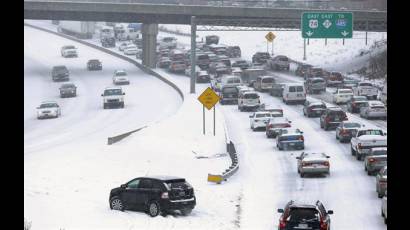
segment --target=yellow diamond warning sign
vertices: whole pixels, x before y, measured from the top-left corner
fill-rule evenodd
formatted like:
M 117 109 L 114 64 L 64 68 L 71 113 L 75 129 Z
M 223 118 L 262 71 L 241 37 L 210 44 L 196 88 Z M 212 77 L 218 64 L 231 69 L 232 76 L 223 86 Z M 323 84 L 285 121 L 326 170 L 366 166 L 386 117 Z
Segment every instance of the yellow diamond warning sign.
M 209 86 L 198 98 L 198 100 L 209 110 L 213 108 L 216 103 L 220 100 L 220 98 Z
M 275 38 L 276 37 L 272 32 L 268 32 L 270 33 L 266 34 L 265 39 L 266 37 L 267 41 L 272 42 Z

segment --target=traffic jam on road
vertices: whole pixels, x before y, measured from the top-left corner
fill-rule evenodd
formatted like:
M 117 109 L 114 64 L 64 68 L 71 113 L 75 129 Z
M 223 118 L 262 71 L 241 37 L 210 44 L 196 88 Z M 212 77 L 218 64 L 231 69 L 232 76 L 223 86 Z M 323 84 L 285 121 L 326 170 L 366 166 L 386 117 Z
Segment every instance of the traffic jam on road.
M 191 66 L 191 50 L 183 49 L 177 37 L 167 35 L 159 38 L 157 45 L 157 67 L 175 76 L 185 77 L 188 81 L 191 74 L 191 68 L 195 68 L 195 83 L 208 87 L 218 93 L 220 100 L 218 106 L 222 111 L 233 136 L 242 144 L 237 149 L 248 149 L 246 154 L 250 155 L 262 150 L 258 146 L 271 146 L 262 153 L 268 159 L 284 161 L 289 167 L 277 177 L 292 175 L 290 179 L 302 183 L 306 182 L 306 193 L 310 193 L 309 188 L 324 189 L 323 193 L 327 192 L 330 184 L 344 176 L 342 167 L 361 168 L 366 177 L 347 170 L 346 176 L 354 175 L 367 184 L 371 184 L 373 193 L 363 198 L 367 205 L 379 212 L 387 225 L 387 94 L 382 94 L 386 89 L 379 89 L 370 81 L 361 81 L 339 72 L 324 69 L 320 67 L 295 61 L 285 55 L 279 54 L 272 55 L 268 52 L 256 51 L 249 61 L 242 57 L 240 45 L 235 44 L 225 45 L 220 43 L 220 37 L 216 35 L 206 35 L 202 42 L 196 42 L 196 67 Z M 153 217 L 160 215 L 164 216 L 177 210 L 183 215 L 195 215 L 195 207 L 200 201 L 195 196 L 194 189 L 185 178 L 171 176 L 147 177 L 141 176 L 112 189 L 109 195 L 109 207 L 114 210 L 141 210 Z M 270 210 L 275 228 L 282 229 L 313 229 L 330 230 L 332 221 L 337 221 L 339 214 L 350 210 L 336 210 L 337 194 L 327 195 L 321 200 L 322 191 L 314 191 L 312 195 L 300 196 L 300 191 L 289 190 L 290 198 L 279 201 L 283 206 Z M 141 59 L 142 37 L 136 32 L 127 30 L 123 24 L 103 27 L 100 32 L 100 46 L 121 52 L 127 56 Z M 101 109 L 127 108 L 124 102 L 125 90 L 119 86 L 132 84 L 125 69 L 116 69 L 110 82 L 101 94 L 102 100 Z M 56 82 L 63 81 L 59 89 L 61 98 L 77 97 L 78 86 L 70 81 L 70 71 L 62 61 L 62 65 L 54 66 L 51 71 L 52 81 Z M 58 118 L 64 111 L 56 101 L 43 101 L 37 109 L 37 119 Z M 64 59 L 81 57 L 81 51 L 73 45 L 66 45 L 59 50 Z M 82 71 L 104 71 L 102 62 L 97 57 L 88 61 Z M 254 156 L 246 156 L 244 152 L 241 161 L 252 160 L 252 167 L 258 167 L 256 160 L 262 160 Z M 371 196 L 381 198 L 382 202 L 374 200 Z M 356 179 L 353 178 L 346 186 L 352 185 Z M 329 196 L 336 199 L 329 203 Z M 242 167 L 251 167 L 249 162 Z M 253 177 L 265 177 L 257 174 Z M 257 146 L 252 150 L 248 150 L 253 146 Z
M 219 93 L 221 105 L 235 105 L 238 112 L 249 111 L 249 121 L 251 131 L 265 130 L 267 138 L 276 138 L 275 148 L 280 151 L 302 150 L 297 156 L 297 171 L 301 178 L 312 175 L 331 175 L 331 158 L 323 150 L 317 151 L 305 150 L 305 146 L 311 143 L 305 143 L 304 132 L 286 117 L 286 111 L 279 106 L 269 105 L 263 102 L 267 95 L 278 98 L 286 105 L 303 105 L 295 107 L 301 110 L 302 115 L 296 119 L 314 118 L 318 120 L 320 128 L 326 131 L 334 130 L 334 138 L 344 145 L 349 144 L 352 157 L 364 162 L 363 167 L 368 175 L 377 175 L 378 179 L 375 186 L 378 197 L 387 196 L 387 139 L 386 126 L 387 113 L 386 98 L 379 96 L 379 89 L 369 81 L 361 81 L 344 76 L 341 72 L 329 71 L 322 68 L 304 63 L 295 62 L 286 56 L 280 54 L 273 56 L 267 52 L 255 52 L 250 61 L 241 58 L 241 48 L 237 45 L 224 45 L 219 43 L 220 38 L 216 35 L 207 35 L 203 42 L 196 42 L 196 55 L 195 78 L 196 83 L 208 83 L 213 90 Z M 280 219 L 279 229 L 290 229 L 288 225 L 298 226 L 302 229 L 315 229 L 316 224 L 322 229 L 330 229 L 330 210 L 326 211 L 320 202 L 299 204 L 290 201 L 287 207 L 290 211 L 279 210 L 283 214 Z M 178 46 L 177 37 L 167 36 L 159 39 L 157 50 L 157 67 L 164 69 L 173 74 L 191 76 L 191 70 L 190 51 Z M 363 118 L 369 121 L 373 125 L 368 126 L 361 122 Z M 140 38 L 135 38 L 132 43 L 140 45 Z M 280 74 L 286 74 L 289 78 L 281 78 Z M 348 119 L 355 116 L 359 114 L 359 119 Z M 382 123 L 383 130 L 379 125 L 375 121 Z M 386 221 L 388 214 L 383 214 Z M 318 217 L 317 222 L 311 220 Z M 296 66 L 290 71 L 291 65 Z M 140 59 L 140 54 L 135 57 Z

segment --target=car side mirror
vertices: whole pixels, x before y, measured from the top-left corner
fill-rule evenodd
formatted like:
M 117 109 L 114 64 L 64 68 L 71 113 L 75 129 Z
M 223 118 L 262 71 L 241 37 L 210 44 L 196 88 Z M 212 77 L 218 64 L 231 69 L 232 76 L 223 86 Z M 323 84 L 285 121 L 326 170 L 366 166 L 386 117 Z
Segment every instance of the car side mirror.
M 295 158 L 297 159 L 302 159 L 299 157 L 299 156 Z
M 285 210 L 281 209 L 276 210 L 279 212 L 277 213 L 284 213 L 284 211 Z
M 326 158 L 330 158 L 330 156 L 326 156 Z
M 125 95 L 125 92 L 123 92 L 122 95 Z
M 126 184 L 123 184 L 119 187 L 123 188 L 126 188 Z
M 327 214 L 333 214 L 333 210 L 329 210 L 328 209 Z
M 382 134 L 386 136 L 388 134 L 385 132 Z
M 101 96 L 104 96 L 102 93 Z
M 292 123 L 292 121 L 289 121 L 289 123 Z

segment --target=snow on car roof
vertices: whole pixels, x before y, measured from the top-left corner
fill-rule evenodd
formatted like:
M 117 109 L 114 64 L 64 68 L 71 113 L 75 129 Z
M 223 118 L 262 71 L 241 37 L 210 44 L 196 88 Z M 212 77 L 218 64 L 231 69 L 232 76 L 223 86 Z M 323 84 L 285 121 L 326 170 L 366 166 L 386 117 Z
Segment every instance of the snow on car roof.
M 372 100 L 373 101 L 368 101 L 369 105 L 373 106 L 378 105 L 383 105 L 384 107 L 384 103 L 380 101 Z
M 387 151 L 387 147 L 375 147 L 370 149 L 372 149 L 372 151 Z
M 166 181 L 167 180 L 183 180 L 181 179 L 186 180 L 183 178 L 174 176 L 160 175 L 148 175 L 150 176 L 145 176 L 141 178 L 149 178 L 162 180 Z
M 245 94 L 243 95 L 251 94 L 255 94 L 260 95 L 255 91 L 247 91 L 243 93 Z
M 122 88 L 118 86 L 112 86 L 110 87 L 106 87 L 105 90 L 116 89 L 121 89 L 122 91 Z
M 53 103 L 57 104 L 57 102 L 55 101 L 44 101 L 40 103 L 42 104 L 46 104 Z

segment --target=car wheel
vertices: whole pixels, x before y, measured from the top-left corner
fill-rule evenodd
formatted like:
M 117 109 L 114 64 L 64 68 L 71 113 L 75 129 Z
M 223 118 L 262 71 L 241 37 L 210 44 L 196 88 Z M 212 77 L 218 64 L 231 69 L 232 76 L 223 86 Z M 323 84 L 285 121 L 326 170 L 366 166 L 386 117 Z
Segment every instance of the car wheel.
M 337 137 L 337 133 L 335 136 L 336 140 L 339 140 L 338 135 Z M 340 140 L 340 142 L 341 142 L 341 141 Z
M 356 154 L 356 159 L 360 161 L 361 160 L 361 156 L 358 154 Z
M 124 210 L 124 206 L 122 200 L 118 197 L 117 196 L 113 197 L 110 201 L 110 208 L 114 210 L 124 211 L 122 210 Z
M 378 193 L 378 198 L 382 198 L 383 196 L 383 194 Z
M 151 217 L 155 217 L 159 215 L 160 211 L 160 208 L 157 202 L 153 201 L 151 201 L 148 206 L 148 212 Z
M 354 155 L 352 156 L 356 155 L 356 153 L 354 149 L 353 148 L 352 146 L 351 149 L 351 155 Z
M 327 131 L 328 130 L 328 126 L 326 125 L 324 125 L 324 130 Z
M 301 178 L 303 178 L 305 174 L 301 172 L 300 175 Z
M 252 124 L 251 129 L 253 131 L 255 131 L 254 126 Z
M 367 169 L 367 173 L 370 177 L 372 175 L 371 171 L 368 171 Z
M 185 216 L 189 215 L 192 211 L 192 209 L 183 209 L 181 210 L 180 210 L 182 215 Z
M 105 103 L 103 106 L 103 109 L 107 109 L 107 105 Z

